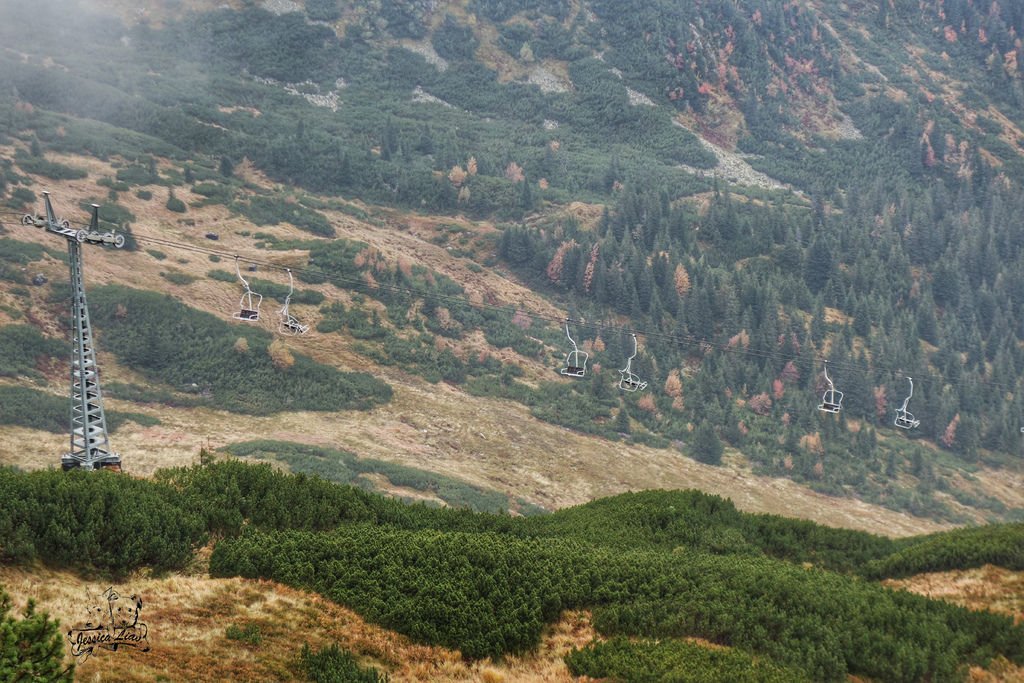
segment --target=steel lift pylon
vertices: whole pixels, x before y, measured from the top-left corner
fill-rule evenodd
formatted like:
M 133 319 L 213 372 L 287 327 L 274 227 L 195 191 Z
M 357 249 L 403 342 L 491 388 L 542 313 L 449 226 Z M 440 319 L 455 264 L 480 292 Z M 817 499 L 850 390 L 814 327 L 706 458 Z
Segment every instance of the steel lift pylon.
M 110 449 L 98 372 L 95 347 L 88 310 L 83 275 L 82 244 L 107 244 L 121 249 L 125 243 L 125 235 L 112 232 L 100 232 L 97 205 L 93 204 L 89 230 L 74 230 L 68 222 L 56 220 L 48 191 L 44 192 L 45 216 L 35 217 L 26 214 L 22 223 L 44 228 L 48 232 L 65 238 L 68 246 L 71 292 L 71 319 L 73 331 L 71 366 L 70 451 L 62 456 L 61 465 L 64 470 L 78 469 L 89 470 L 105 468 L 121 471 L 121 457 Z

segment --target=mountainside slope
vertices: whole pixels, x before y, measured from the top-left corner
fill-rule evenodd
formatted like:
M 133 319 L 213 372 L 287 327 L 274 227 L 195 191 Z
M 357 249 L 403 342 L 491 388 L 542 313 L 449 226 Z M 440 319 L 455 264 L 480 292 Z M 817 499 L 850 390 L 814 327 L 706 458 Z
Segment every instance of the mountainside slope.
M 262 438 L 328 445 L 441 473 L 551 508 L 626 489 L 702 481 L 756 509 L 777 510 L 801 484 L 816 491 L 799 514 L 897 533 L 1020 515 L 1024 276 L 1020 227 L 1019 84 L 1012 38 L 1021 26 L 1015 9 L 996 7 L 983 16 L 971 3 L 873 8 L 839 3 L 669 2 L 389 3 L 162 4 L 141 13 L 124 4 L 9 3 L 3 10 L 0 103 L 5 221 L 1 322 L 41 328 L 47 336 L 4 384 L 48 388 L 32 399 L 52 413 L 64 380 L 48 343 L 64 335 L 60 286 L 29 287 L 36 271 L 63 282 L 58 243 L 17 221 L 52 186 L 59 210 L 73 221 L 83 202 L 99 201 L 104 223 L 132 233 L 139 252 L 87 254 L 89 284 L 167 291 L 187 307 L 108 287 L 94 297 L 109 407 L 142 417 L 120 429 L 140 473 L 196 459 L 198 448 Z M 286 267 L 297 276 L 292 311 L 316 328 L 310 336 L 287 340 L 210 322 L 193 308 L 227 319 L 239 294 L 234 256 L 265 300 L 266 333 L 285 295 Z M 332 366 L 393 399 L 366 412 L 339 412 L 341 396 L 288 383 L 317 364 Z M 60 447 L 61 436 L 24 431 L 38 415 L 5 416 L 7 433 L 28 442 L 10 462 L 41 467 Z M 567 351 L 564 317 L 591 361 L 587 381 L 573 383 L 557 374 Z M 643 394 L 615 390 L 634 330 L 641 334 L 632 369 L 649 385 Z M 910 376 L 916 381 L 917 431 L 891 428 Z M 824 360 L 847 400 L 836 418 L 815 410 L 825 391 Z M 193 354 L 174 345 L 204 335 Z M 891 516 L 875 505 L 934 521 Z
M 266 416 L 239 415 L 185 402 L 153 403 L 119 397 L 119 386 L 144 386 L 148 380 L 120 362 L 114 348 L 106 347 L 100 316 L 101 378 L 108 387 L 107 409 L 133 410 L 160 420 L 158 425 L 127 424 L 114 435 L 114 446 L 124 455 L 127 472 L 148 476 L 159 468 L 196 463 L 201 448 L 215 448 L 259 437 L 346 449 L 362 457 L 384 459 L 445 474 L 552 509 L 627 490 L 697 487 L 733 498 L 743 509 L 797 515 L 825 523 L 896 535 L 918 534 L 941 528 L 936 523 L 851 499 L 833 499 L 807 490 L 787 480 L 753 476 L 740 454 L 727 456 L 728 467 L 711 467 L 668 450 L 599 439 L 536 420 L 525 408 L 506 400 L 471 396 L 445 383 L 432 384 L 398 367 L 380 364 L 351 348 L 351 339 L 319 332 L 287 341 L 287 348 L 348 371 L 368 371 L 387 382 L 395 393 L 389 403 L 367 412 L 289 412 Z M 126 253 L 95 250 L 86 253 L 87 280 L 91 292 L 110 282 L 142 289 L 164 281 L 163 289 L 196 307 L 226 319 L 236 302 L 238 285 L 202 278 L 176 285 L 159 274 L 175 271 L 196 275 L 207 268 L 193 254 L 165 248 L 162 259 L 144 251 Z M 335 224 L 349 239 L 358 239 L 388 255 L 448 273 L 471 292 L 500 301 L 508 297 L 525 309 L 547 314 L 551 304 L 490 269 L 474 273 L 441 249 L 407 231 L 393 232 L 353 218 L 337 217 Z M 21 447 L 4 455 L 6 463 L 28 468 L 51 467 L 67 436 L 4 426 L 4 433 Z M 139 201 L 126 206 L 138 214 L 131 231 L 143 246 L 149 234 L 197 245 L 205 242 L 195 228 L 177 224 L 174 212 Z M 0 310 L 5 325 L 21 321 L 11 310 L 30 315 L 33 324 L 59 335 L 65 306 L 59 301 L 49 302 L 43 292 L 32 287 L 29 298 L 7 294 L 11 309 Z M 244 221 L 224 215 L 218 206 L 190 209 L 191 220 L 220 233 L 215 248 L 230 252 L 244 248 L 248 241 L 238 233 L 250 226 Z M 95 195 L 93 185 L 47 181 L 59 206 L 72 206 Z M 521 366 L 525 376 L 540 379 L 547 371 L 534 360 L 484 344 L 480 347 Z M 66 265 L 51 257 L 28 264 L 25 274 L 44 273 L 54 284 L 66 279 Z M 34 228 L 9 226 L 4 237 L 53 247 L 53 239 Z M 49 392 L 66 391 L 58 354 L 46 376 Z M 282 224 L 271 229 L 284 240 L 297 238 L 302 233 Z M 294 312 L 316 325 L 316 310 L 308 306 L 296 306 Z M 111 175 L 115 170 L 93 162 L 89 178 Z M 1015 489 L 1009 490 L 1006 505 L 1015 507 Z M 277 320 L 270 316 L 260 327 L 270 330 Z M 68 164 L 84 165 L 87 160 L 65 157 Z M 165 387 L 184 401 L 190 397 L 169 386 Z M 337 296 L 327 285 L 319 289 Z M 400 238 L 402 247 L 388 246 Z

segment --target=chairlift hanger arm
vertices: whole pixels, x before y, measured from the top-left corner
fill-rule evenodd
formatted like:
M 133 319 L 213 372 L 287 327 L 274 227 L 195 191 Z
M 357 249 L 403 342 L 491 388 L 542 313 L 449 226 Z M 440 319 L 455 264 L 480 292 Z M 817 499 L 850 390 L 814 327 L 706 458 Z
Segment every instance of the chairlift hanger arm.
M 249 284 L 246 279 L 242 275 L 240 269 L 239 260 L 239 256 L 235 254 L 234 259 L 236 270 L 236 274 L 245 289 L 248 291 L 250 290 Z
M 571 336 L 569 329 L 569 320 L 568 317 L 565 321 L 565 327 L 566 335 L 572 345 L 574 350 L 578 350 L 577 344 Z

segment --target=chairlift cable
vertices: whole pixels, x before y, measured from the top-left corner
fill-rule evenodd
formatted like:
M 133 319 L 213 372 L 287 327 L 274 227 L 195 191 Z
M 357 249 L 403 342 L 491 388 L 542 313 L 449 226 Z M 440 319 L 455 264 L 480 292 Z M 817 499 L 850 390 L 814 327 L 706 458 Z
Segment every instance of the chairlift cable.
M 551 316 L 528 311 L 512 303 L 501 305 L 470 301 L 464 296 L 422 291 L 409 287 L 379 283 L 370 284 L 363 279 L 330 273 L 311 267 L 290 268 L 268 261 L 158 237 L 133 235 L 136 242 L 177 249 L 203 255 L 237 260 L 269 269 L 311 275 L 319 279 L 352 288 L 406 295 L 448 304 L 505 313 L 512 309 L 530 319 L 562 326 L 568 323 L 580 329 L 592 331 L 596 336 L 617 333 L 624 335 L 637 335 L 683 346 L 707 349 L 754 358 L 776 361 L 791 361 L 804 365 L 806 360 L 797 355 L 738 347 L 694 336 L 655 331 L 647 331 L 621 325 L 589 322 L 585 320 Z M 941 374 L 925 370 L 915 369 L 911 372 L 922 381 L 961 387 L 975 386 L 982 384 L 1011 392 L 1017 387 L 989 379 L 951 379 Z M 910 372 L 902 369 L 862 363 L 829 361 L 832 368 L 842 370 L 846 376 L 852 373 L 864 374 L 878 373 L 889 374 L 897 378 L 910 376 Z M 812 365 L 826 361 L 823 357 L 816 356 L 808 360 Z M 0 211 L 0 215 L 25 215 L 20 212 Z
M 800 356 L 773 351 L 762 351 L 731 346 L 691 335 L 681 335 L 657 331 L 648 331 L 620 325 L 590 322 L 580 319 L 558 317 L 530 312 L 512 303 L 502 305 L 472 302 L 463 296 L 421 291 L 410 287 L 378 283 L 369 284 L 364 279 L 329 273 L 317 268 L 304 267 L 290 269 L 295 274 L 305 273 L 332 283 L 410 296 L 466 307 L 505 313 L 512 309 L 531 319 L 561 326 L 567 321 L 577 328 L 591 330 L 597 335 L 615 333 L 640 336 L 685 346 L 703 348 L 755 358 L 804 364 L 804 360 Z M 900 378 L 911 376 L 911 372 L 919 381 L 965 387 L 983 384 L 1012 392 L 1017 387 L 989 379 L 951 379 L 943 375 L 918 368 L 912 371 L 876 365 L 874 371 Z M 234 254 L 206 247 L 185 244 L 164 238 L 133 236 L 139 242 L 145 242 L 225 258 L 235 258 Z M 856 373 L 864 375 L 872 373 L 872 365 L 853 362 L 834 362 L 829 360 L 830 366 L 847 374 Z M 239 255 L 240 260 L 265 268 L 286 271 L 290 268 L 272 262 Z M 809 361 L 813 364 L 828 360 L 816 355 Z

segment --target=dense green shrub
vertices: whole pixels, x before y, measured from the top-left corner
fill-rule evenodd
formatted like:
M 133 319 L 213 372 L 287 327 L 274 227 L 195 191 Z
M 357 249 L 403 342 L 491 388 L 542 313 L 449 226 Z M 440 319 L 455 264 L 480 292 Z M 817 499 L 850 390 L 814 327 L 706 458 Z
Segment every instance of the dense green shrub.
M 30 680 L 42 680 L 54 683 L 73 683 L 75 664 L 64 666 L 65 642 L 59 621 L 50 619 L 47 613 L 37 613 L 34 600 L 30 597 L 20 619 L 10 613 L 12 602 L 9 595 L 0 587 L 0 648 L 0 679 L 9 681 Z
M 293 201 L 263 196 L 254 196 L 247 202 L 237 202 L 232 204 L 232 208 L 240 212 L 247 218 L 257 225 L 276 225 L 282 222 L 288 222 L 305 231 L 321 236 L 333 237 L 335 233 L 334 229 L 327 218 L 322 214 Z
M 168 390 L 138 385 L 115 382 L 108 382 L 103 385 L 107 395 L 126 401 L 137 403 L 154 403 L 174 407 L 193 407 L 203 405 L 209 405 L 210 401 L 201 395 L 202 390 L 198 385 L 194 386 L 182 387 L 180 392 L 173 392 Z
M 162 271 L 159 275 L 173 284 L 185 286 L 191 283 L 198 279 L 197 277 L 180 271 L 172 270 L 174 271 Z
M 135 220 L 135 215 L 126 208 L 118 204 L 112 202 L 90 201 L 80 202 L 79 207 L 84 211 L 91 213 L 91 206 L 93 202 L 100 206 L 99 211 L 100 225 L 104 229 L 123 227 Z
M 168 210 L 179 213 L 185 213 L 187 210 L 187 205 L 180 199 L 176 197 L 172 189 L 170 192 L 165 206 Z
M 357 488 L 337 486 L 319 478 L 280 473 L 266 464 L 251 466 L 235 461 L 228 461 L 210 467 L 162 471 L 157 476 L 159 481 L 168 483 L 178 489 L 188 505 L 205 518 L 205 527 L 212 532 L 227 535 L 238 535 L 246 522 L 271 529 L 302 529 L 318 531 L 332 529 L 343 523 L 366 521 L 382 522 L 402 519 L 406 511 L 400 503 L 367 493 Z
M 40 260 L 44 254 L 60 259 L 66 258 L 63 253 L 55 249 L 49 249 L 34 243 L 5 238 L 0 238 L 0 279 L 18 284 L 28 284 L 29 279 L 24 268 L 27 264 Z
M 161 180 L 156 170 L 155 162 L 151 162 L 148 166 L 134 165 L 121 168 L 117 170 L 116 175 L 117 180 L 129 186 L 136 185 L 148 185 L 157 183 Z
M 20 152 L 15 158 L 18 165 L 23 171 L 55 180 L 71 180 L 85 178 L 87 174 L 87 170 L 48 160 L 40 156 L 31 156 Z
M 291 367 L 277 365 L 267 352 L 272 338 L 267 332 L 249 327 L 235 327 L 216 317 L 190 308 L 165 295 L 114 286 L 96 288 L 90 295 L 94 322 L 101 332 L 105 346 L 150 379 L 178 388 L 194 384 L 210 392 L 214 404 L 223 409 L 252 414 L 265 414 L 282 410 L 322 410 L 365 409 L 390 399 L 391 391 L 387 385 L 366 374 L 341 372 L 296 353 Z
M 37 366 L 40 362 L 55 358 L 64 358 L 69 352 L 68 344 L 60 340 L 44 337 L 35 327 L 27 325 L 7 325 L 0 328 L 0 376 L 15 377 L 37 375 Z M 0 240 L 0 248 L 2 248 L 7 240 Z
M 693 441 L 693 456 L 699 461 L 707 464 L 716 465 L 720 465 L 723 452 L 723 447 L 718 437 L 715 432 L 713 425 L 708 422 L 702 422 L 695 431 Z
M 526 541 L 485 534 L 472 534 L 398 531 L 376 526 L 350 525 L 328 534 L 298 532 L 267 534 L 246 530 L 238 539 L 219 543 L 211 559 L 211 575 L 220 576 L 264 577 L 315 590 L 355 609 L 369 619 L 419 640 L 459 649 L 463 654 L 475 658 L 528 650 L 537 644 L 544 624 L 554 619 L 563 608 L 579 602 L 588 588 L 585 568 L 571 564 L 580 552 L 568 541 Z M 253 552 L 258 545 L 263 549 L 258 555 Z
M 576 676 L 640 683 L 667 681 L 678 683 L 703 683 L 713 681 L 728 681 L 738 683 L 794 683 L 807 682 L 811 680 L 799 669 L 785 669 L 735 649 L 711 648 L 687 641 L 669 640 L 657 642 L 646 641 L 632 642 L 625 638 L 616 637 L 606 642 L 595 644 L 582 649 L 573 649 L 565 658 L 571 673 Z
M 472 658 L 534 648 L 544 626 L 566 608 L 591 608 L 600 634 L 666 639 L 695 636 L 736 649 L 717 656 L 670 643 L 608 646 L 570 656 L 581 667 L 612 667 L 605 675 L 633 677 L 620 667 L 638 666 L 638 676 L 710 657 L 711 666 L 773 677 L 774 665 L 793 667 L 814 681 L 842 680 L 849 674 L 887 681 L 950 680 L 968 663 L 983 664 L 997 654 L 1024 663 L 1024 630 L 1006 617 L 970 611 L 844 575 L 759 556 L 756 539 L 742 536 L 753 527 L 785 528 L 788 520 L 739 514 L 727 501 L 695 492 L 654 492 L 621 496 L 547 516 L 524 519 L 406 505 L 349 487 L 232 461 L 158 473 L 156 481 L 134 480 L 109 473 L 0 471 L 0 546 L 5 559 L 23 561 L 37 557 L 58 565 L 122 571 L 145 565 L 161 568 L 180 566 L 206 531 L 230 537 L 217 544 L 210 563 L 211 574 L 269 578 L 319 592 L 417 640 L 457 648 Z M 788 554 L 813 558 L 824 537 L 836 551 L 842 538 L 851 546 L 868 535 L 832 530 L 817 540 L 801 522 Z M 743 662 L 751 653 L 759 658 L 748 671 Z
M 252 645 L 259 645 L 262 641 L 262 634 L 259 627 L 254 624 L 247 625 L 244 629 L 236 624 L 230 624 L 225 631 L 225 637 L 230 640 L 240 641 Z
M 314 652 L 310 649 L 308 644 L 304 644 L 300 656 L 300 664 L 308 679 L 317 683 L 387 683 L 390 677 L 379 672 L 374 667 L 364 667 L 360 665 L 353 654 L 347 650 L 342 650 L 336 643 Z
M 194 547 L 204 539 L 203 518 L 184 506 L 173 490 L 165 486 L 109 472 L 60 471 L 56 470 L 22 473 L 0 468 L 0 553 L 6 561 L 27 561 L 37 558 L 54 566 L 101 570 L 122 575 L 144 565 L 159 570 L 179 568 L 191 559 Z
M 1024 523 L 1010 524 L 996 524 L 973 528 L 959 529 L 906 539 L 897 544 L 899 549 L 888 556 L 867 563 L 864 569 L 865 575 L 876 578 L 908 576 L 921 573 L 978 567 L 988 563 L 1014 570 L 1024 570 Z
M 130 190 L 130 185 L 119 180 L 116 181 L 109 177 L 104 177 L 97 180 L 97 184 L 101 186 L 110 188 L 114 193 L 119 192 L 125 192 Z
M 213 182 L 202 182 L 197 184 L 192 187 L 193 193 L 202 195 L 212 202 L 227 204 L 230 202 L 233 196 L 233 189 L 229 185 Z
M 369 619 L 422 641 L 456 647 L 470 658 L 521 651 L 537 644 L 543 625 L 565 608 L 591 606 L 598 632 L 658 638 L 696 636 L 771 658 L 775 662 L 805 671 L 812 680 L 841 680 L 850 674 L 895 681 L 951 678 L 964 661 L 983 662 L 996 653 L 1024 662 L 1024 631 L 1007 617 L 977 613 L 828 572 L 804 569 L 789 563 L 737 555 L 715 557 L 682 549 L 672 553 L 641 551 L 611 552 L 564 539 L 521 540 L 498 534 L 427 531 L 399 531 L 377 526 L 344 526 L 329 534 L 245 531 L 239 539 L 219 543 L 211 560 L 211 574 L 267 578 L 318 591 L 357 610 Z
M 997 651 L 1015 660 L 1024 657 L 1024 629 L 1013 627 L 1007 617 L 969 611 L 907 593 L 891 592 L 868 582 L 761 558 L 690 556 L 686 552 L 643 562 L 635 557 L 630 568 L 620 567 L 613 582 L 615 599 L 594 611 L 594 624 L 600 632 L 610 635 L 637 635 L 656 638 L 694 636 L 768 656 L 775 662 L 804 670 L 814 681 L 845 679 L 847 673 L 891 681 L 952 680 L 964 660 L 984 662 Z
M 314 481 L 227 462 L 214 468 L 178 471 L 173 480 L 194 498 L 196 509 L 239 512 L 233 528 L 237 533 L 243 519 L 251 520 L 250 530 L 234 541 L 219 544 L 210 565 L 214 573 L 271 578 L 322 592 L 374 620 L 424 641 L 451 645 L 471 656 L 521 650 L 536 642 L 543 624 L 562 608 L 594 607 L 595 624 L 602 633 L 662 637 L 693 635 L 755 653 L 803 671 L 814 680 L 833 680 L 847 672 L 895 681 L 951 677 L 963 661 L 982 662 L 997 652 L 1015 661 L 1024 659 L 1024 634 L 1006 618 L 972 612 L 836 574 L 751 555 L 756 543 L 738 538 L 727 547 L 707 534 L 712 527 L 742 529 L 746 518 L 725 501 L 699 493 L 657 492 L 619 496 L 562 513 L 522 520 L 387 504 L 377 497 L 351 491 L 343 504 L 330 501 L 334 495 Z M 693 518 L 690 532 L 673 534 L 664 522 L 689 511 L 706 516 Z M 331 534 L 256 532 L 256 528 L 336 528 Z M 851 546 L 869 535 L 828 529 Z M 756 515 L 757 525 L 785 526 L 786 520 Z M 804 550 L 793 555 L 815 556 L 813 536 L 804 535 Z M 721 556 L 692 551 L 703 545 Z M 622 524 L 635 518 L 649 521 L 633 526 Z M 609 548 L 592 542 L 607 536 Z M 296 511 L 286 501 L 303 501 Z
M 18 208 L 35 205 L 37 197 L 33 191 L 26 187 L 16 187 L 12 192 L 7 204 L 13 208 Z
M 368 314 L 364 309 L 353 307 L 346 307 L 342 302 L 335 302 L 321 307 L 322 318 L 317 325 L 317 330 L 324 333 L 335 332 L 344 329 L 356 339 L 382 339 L 392 335 L 390 331 L 383 327 L 377 313 Z M 394 364 L 405 364 L 407 359 L 384 354 L 388 356 L 388 362 Z
M 542 536 L 568 536 L 594 545 L 617 549 L 653 549 L 668 551 L 681 547 L 692 548 L 715 554 L 765 555 L 797 563 L 811 563 L 832 570 L 847 572 L 855 571 L 867 562 L 887 556 L 899 546 L 890 539 L 859 531 L 826 527 L 812 522 L 773 515 L 741 513 L 730 500 L 714 495 L 691 490 L 687 491 L 648 491 L 622 494 L 563 509 L 551 514 L 523 520 L 520 525 L 521 533 Z

